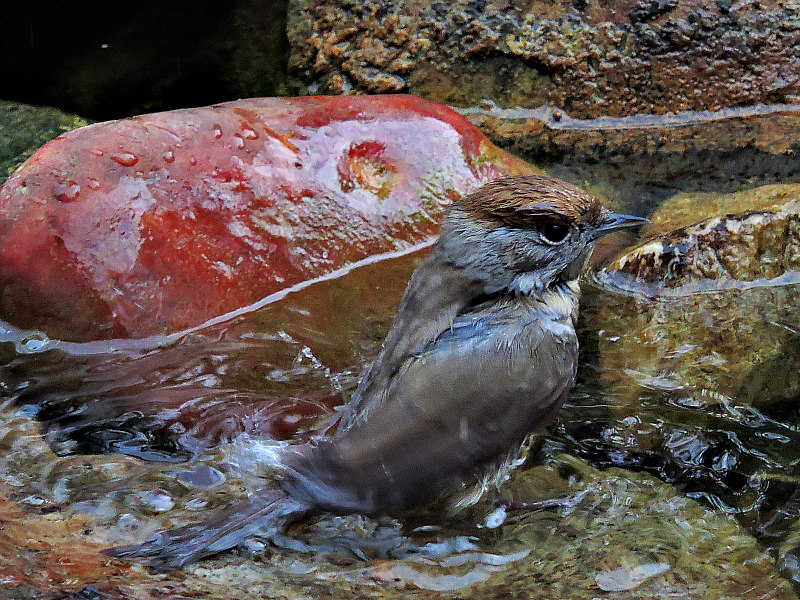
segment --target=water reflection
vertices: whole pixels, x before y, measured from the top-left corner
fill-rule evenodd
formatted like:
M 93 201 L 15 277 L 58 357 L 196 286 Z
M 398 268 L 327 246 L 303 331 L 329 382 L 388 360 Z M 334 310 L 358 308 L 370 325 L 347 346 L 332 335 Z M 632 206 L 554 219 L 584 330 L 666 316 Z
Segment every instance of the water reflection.
M 299 291 L 282 302 L 270 304 L 257 311 L 182 337 L 170 345 L 149 349 L 72 354 L 59 349 L 19 356 L 11 343 L 3 345 L 1 375 L 6 391 L 23 411 L 44 423 L 48 441 L 57 454 L 117 452 L 155 461 L 181 461 L 244 433 L 257 437 L 286 440 L 311 427 L 319 417 L 344 402 L 346 391 L 355 385 L 362 366 L 376 352 L 406 282 L 419 257 L 415 256 L 376 268 L 355 271 L 346 278 L 346 283 L 328 282 Z
M 601 290 L 592 290 L 582 317 L 583 365 L 579 386 L 561 415 L 555 436 L 565 447 L 601 467 L 613 465 L 646 472 L 680 485 L 687 497 L 694 498 L 713 509 L 731 513 L 766 544 L 774 547 L 777 539 L 785 538 L 798 515 L 796 500 L 800 458 L 798 399 L 800 392 L 800 355 L 796 330 L 798 285 L 648 300 L 609 295 Z

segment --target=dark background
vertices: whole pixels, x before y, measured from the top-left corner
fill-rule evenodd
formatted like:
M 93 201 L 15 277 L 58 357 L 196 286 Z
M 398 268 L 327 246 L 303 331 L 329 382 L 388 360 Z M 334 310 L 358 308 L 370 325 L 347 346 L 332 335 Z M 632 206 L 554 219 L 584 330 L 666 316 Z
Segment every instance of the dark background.
M 287 0 L 194 0 L 171 2 L 64 2 L 59 5 L 40 2 L 19 3 L 4 10 L 0 27 L 0 99 L 55 107 L 96 120 L 116 118 L 144 112 L 205 105 L 242 97 L 286 94 L 285 73 L 289 48 L 286 33 Z

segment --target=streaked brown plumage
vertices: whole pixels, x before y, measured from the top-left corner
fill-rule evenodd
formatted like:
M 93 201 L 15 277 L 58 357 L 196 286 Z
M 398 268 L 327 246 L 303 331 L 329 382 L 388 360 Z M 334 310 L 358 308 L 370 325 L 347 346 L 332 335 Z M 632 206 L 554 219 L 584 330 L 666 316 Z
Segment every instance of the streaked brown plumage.
M 560 180 L 542 176 L 519 176 L 493 181 L 448 208 L 441 238 L 413 275 L 379 355 L 364 374 L 333 435 L 319 443 L 291 447 L 284 456 L 283 495 L 275 489 L 228 512 L 224 518 L 164 534 L 150 543 L 112 550 L 116 556 L 148 556 L 161 568 L 180 566 L 203 555 L 234 546 L 260 527 L 268 536 L 291 518 L 317 510 L 372 513 L 399 512 L 481 480 L 507 462 L 529 434 L 563 404 L 575 380 L 578 347 L 575 331 L 579 292 L 578 281 L 597 238 L 617 228 L 638 224 L 644 220 L 608 212 L 595 198 Z
M 459 203 L 462 209 L 476 220 L 491 223 L 496 226 L 529 227 L 537 218 L 552 219 L 566 224 L 584 222 L 590 223 L 599 221 L 603 210 L 602 203 L 584 192 L 565 182 L 551 177 L 534 177 L 520 176 L 496 180 L 485 185 L 472 194 L 462 199 Z

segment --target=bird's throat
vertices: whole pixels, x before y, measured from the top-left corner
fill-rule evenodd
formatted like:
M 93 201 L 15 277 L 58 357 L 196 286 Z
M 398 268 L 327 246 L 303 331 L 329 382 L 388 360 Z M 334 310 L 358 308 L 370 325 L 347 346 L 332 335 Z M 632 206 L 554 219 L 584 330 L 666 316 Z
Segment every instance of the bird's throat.
M 577 279 L 566 281 L 558 281 L 543 289 L 530 289 L 527 293 L 520 288 L 515 289 L 516 294 L 529 302 L 535 303 L 538 310 L 544 310 L 557 319 L 572 318 L 573 323 L 577 316 L 578 307 L 580 296 L 580 287 Z

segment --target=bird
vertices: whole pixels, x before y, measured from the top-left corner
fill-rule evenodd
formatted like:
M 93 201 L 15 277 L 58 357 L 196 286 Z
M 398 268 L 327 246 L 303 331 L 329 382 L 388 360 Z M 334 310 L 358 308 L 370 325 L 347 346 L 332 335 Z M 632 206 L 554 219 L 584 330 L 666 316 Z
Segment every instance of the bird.
M 311 442 L 287 446 L 281 458 L 279 481 L 210 519 L 159 534 L 140 544 L 111 548 L 106 553 L 120 558 L 147 557 L 153 570 L 170 570 L 235 546 L 256 533 L 269 538 L 295 520 L 314 513 L 394 515 L 487 482 L 512 465 L 526 439 L 553 416 L 564 403 L 576 379 L 578 356 L 576 324 L 580 294 L 579 282 L 597 240 L 608 233 L 648 222 L 645 218 L 611 212 L 590 194 L 564 181 L 546 175 L 519 175 L 492 180 L 446 208 L 440 237 L 412 275 L 390 329 L 375 359 L 365 370 L 349 402 L 342 409 L 331 434 Z

